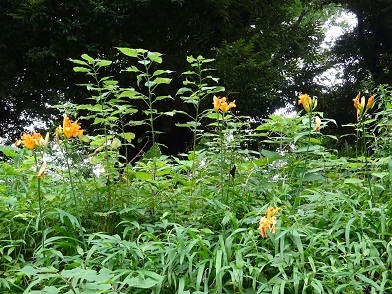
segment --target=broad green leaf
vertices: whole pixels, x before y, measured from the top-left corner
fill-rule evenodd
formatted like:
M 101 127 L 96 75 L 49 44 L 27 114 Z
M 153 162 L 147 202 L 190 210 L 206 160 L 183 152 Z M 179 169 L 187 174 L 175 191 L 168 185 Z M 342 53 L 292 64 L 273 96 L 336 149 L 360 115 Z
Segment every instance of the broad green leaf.
M 103 118 L 96 117 L 94 120 L 93 124 L 92 122 L 93 125 L 97 124 L 104 123 L 107 121 Z
M 209 91 L 213 90 L 217 88 L 214 86 L 205 86 L 201 88 L 202 91 L 211 92 Z
M 121 283 L 126 284 L 131 288 L 139 288 L 146 289 L 151 288 L 155 286 L 161 282 L 159 282 L 149 278 L 145 279 L 143 279 L 139 277 L 138 278 L 134 277 L 136 278 L 127 278 Z
M 140 93 L 132 89 L 131 90 L 127 90 L 120 93 L 119 98 L 123 97 L 132 98 L 130 99 L 134 98 L 138 98 L 141 96 L 138 96 Z
M 140 60 L 137 62 L 145 66 L 147 66 L 152 62 L 149 60 Z
M 362 183 L 363 181 L 362 179 L 356 178 L 346 178 L 344 181 L 345 184 L 355 184 Z
M 69 59 L 70 61 L 76 64 L 84 65 L 88 65 L 89 64 L 84 61 L 75 59 Z
M 118 81 L 114 80 L 105 80 L 101 79 L 101 81 L 103 81 L 105 85 L 105 86 L 112 85 L 117 85 L 118 83 Z
M 126 141 L 130 143 L 135 137 L 135 133 L 130 132 L 126 132 L 124 133 L 119 133 L 118 135 L 125 139 Z
M 192 121 L 191 122 L 185 123 L 176 123 L 175 125 L 179 127 L 185 127 L 192 128 L 190 127 L 194 128 L 196 126 L 196 122 Z M 199 124 L 201 123 L 197 124 L 197 125 L 201 125 Z
M 92 62 L 93 64 L 95 60 L 87 54 L 83 54 L 81 55 L 82 59 L 86 60 L 87 62 L 91 64 Z
M 260 167 L 261 166 L 263 166 L 274 161 L 274 159 L 271 159 L 273 160 L 263 157 L 262 157 L 258 159 L 253 161 L 254 163 L 255 164 Z
M 390 173 L 384 172 L 372 172 L 371 175 L 375 177 L 377 177 L 381 179 L 382 179 Z
M 265 157 L 270 158 L 280 158 L 283 156 L 279 154 L 279 153 L 263 149 L 260 153 Z
M 313 181 L 321 181 L 325 180 L 325 177 L 323 175 L 316 173 L 306 173 L 304 176 L 303 180 L 306 181 L 310 182 Z
M 166 74 L 164 73 L 169 74 L 173 72 L 174 71 L 168 70 L 156 70 L 153 74 L 153 76 L 157 76 L 162 74 Z
M 5 156 L 12 157 L 16 156 L 18 154 L 17 151 L 18 149 L 17 148 L 12 146 L 0 145 L 0 151 L 4 153 Z
M 186 59 L 188 63 L 192 63 L 196 61 L 198 61 L 192 56 L 187 56 L 187 58 Z
M 57 287 L 51 286 L 45 286 L 43 289 L 38 291 L 39 290 L 30 291 L 27 293 L 32 294 L 56 294 L 60 293 L 60 289 L 55 288 Z
M 152 88 L 155 84 L 156 85 L 155 81 L 146 81 L 144 85 L 148 88 Z
M 132 72 L 140 72 L 140 70 L 135 66 L 130 66 L 132 67 L 127 67 L 126 70 L 123 71 Z
M 169 95 L 164 95 L 166 96 L 157 96 L 155 99 L 155 101 L 158 101 L 168 99 L 175 99 Z
M 177 91 L 176 96 L 179 95 L 181 95 L 187 92 L 192 92 L 192 89 L 191 89 L 187 87 L 183 87 L 181 88 Z
M 29 276 L 35 275 L 40 272 L 40 271 L 36 269 L 31 266 L 26 266 L 24 267 L 19 271 L 25 274 L 26 275 L 31 275 Z
M 147 55 L 150 60 L 155 62 L 160 63 L 162 62 L 162 57 L 161 59 L 162 54 L 158 52 L 148 52 L 148 54 Z
M 121 145 L 121 141 L 117 138 L 114 138 L 111 143 L 110 146 L 112 149 L 116 149 L 120 148 L 122 144 Z
M 293 152 L 300 153 L 313 151 L 320 150 L 324 149 L 325 148 L 319 145 L 311 145 L 309 146 L 303 146 L 299 148 L 294 150 Z
M 44 196 L 44 198 L 50 202 L 52 202 L 55 198 L 56 200 L 56 196 L 55 194 L 51 194 L 45 193 Z
M 181 74 L 183 75 L 196 75 L 198 74 L 194 71 L 186 71 Z
M 136 49 L 120 47 L 116 47 L 119 51 L 125 55 L 126 55 L 130 57 L 138 57 L 138 50 Z
M 139 179 L 144 180 L 148 179 L 152 179 L 152 175 L 151 174 L 146 172 L 139 171 L 135 173 L 136 177 Z
M 174 116 L 176 113 L 176 111 L 171 111 L 167 112 L 164 112 L 161 114 L 169 116 Z
M 214 111 L 211 111 L 205 115 L 205 117 L 210 119 L 217 120 L 221 118 L 222 116 L 221 114 Z
M 100 67 L 103 67 L 108 66 L 112 64 L 112 61 L 106 60 L 101 60 L 97 62 L 96 65 Z
M 197 59 L 200 61 L 204 62 L 202 63 L 208 63 L 213 62 L 216 60 L 214 59 L 210 59 L 204 58 L 204 57 L 199 55 Z
M 91 69 L 86 68 L 82 67 L 73 67 L 73 70 L 76 72 L 91 72 Z
M 155 79 L 154 80 L 153 82 L 157 84 L 168 84 L 173 80 L 170 78 L 165 78 L 159 77 Z
M 157 176 L 162 176 L 170 174 L 171 170 L 171 168 L 168 168 L 161 170 L 156 173 Z
M 80 293 L 87 294 L 105 293 L 109 293 L 107 291 L 111 289 L 112 288 L 110 284 L 100 284 L 95 282 L 91 282 L 83 285 L 80 287 L 84 290 Z

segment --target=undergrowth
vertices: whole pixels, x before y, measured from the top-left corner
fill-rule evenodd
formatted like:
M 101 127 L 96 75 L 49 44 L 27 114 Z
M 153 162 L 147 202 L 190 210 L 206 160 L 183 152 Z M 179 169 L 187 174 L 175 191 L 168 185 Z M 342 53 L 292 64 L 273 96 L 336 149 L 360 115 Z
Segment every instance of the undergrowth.
M 158 95 L 160 87 L 171 83 L 171 70 L 161 70 L 162 54 L 141 49 L 117 48 L 130 62 L 121 72 L 136 80 L 125 87 L 112 77 L 100 76 L 102 70 L 111 66 L 113 62 L 84 55 L 80 60 L 73 60 L 75 71 L 86 75 L 86 87 L 91 93 L 90 104 L 55 106 L 64 114 L 64 120 L 49 137 L 27 134 L 14 146 L 0 146 L 4 157 L 0 164 L 0 291 L 4 293 L 388 293 L 392 291 L 391 272 L 392 263 L 391 238 L 391 194 L 392 172 L 391 141 L 392 89 L 384 84 L 373 90 L 375 101 L 358 96 L 353 108 L 359 119 L 346 127 L 358 140 L 351 155 L 344 157 L 329 144 L 339 139 L 323 131 L 336 122 L 325 118 L 315 99 L 302 93 L 299 101 L 305 108 L 292 118 L 272 114 L 255 129 L 251 129 L 248 118 L 239 116 L 234 107 L 242 102 L 222 97 L 224 89 L 212 75 L 211 59 L 188 57 L 190 69 L 183 74 L 183 86 L 175 97 Z M 189 152 L 175 156 L 162 155 L 156 125 L 161 117 L 175 118 L 177 114 L 189 117 L 188 123 L 178 123 L 178 127 L 189 128 L 193 138 Z M 130 163 L 120 150 L 133 147 L 137 139 L 131 127 L 145 125 L 153 147 Z M 158 108 L 172 99 L 180 99 L 194 110 L 190 113 L 174 110 L 161 112 Z M 82 126 L 85 121 L 93 122 L 94 134 Z M 78 112 L 84 113 L 79 121 L 74 120 Z M 256 143 L 260 149 L 247 149 Z

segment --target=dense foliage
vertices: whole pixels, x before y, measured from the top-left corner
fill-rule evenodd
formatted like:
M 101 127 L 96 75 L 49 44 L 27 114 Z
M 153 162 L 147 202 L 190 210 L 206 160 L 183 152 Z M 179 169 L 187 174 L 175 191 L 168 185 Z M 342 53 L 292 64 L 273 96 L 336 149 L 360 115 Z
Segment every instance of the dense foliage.
M 2 85 L 0 89 L 2 98 L 1 115 L 4 134 L 11 133 L 14 125 L 24 125 L 33 118 L 41 117 L 48 121 L 55 112 L 47 107 L 65 100 L 84 104 L 88 93 L 82 93 L 80 88 L 74 85 L 82 81 L 72 74 L 72 64 L 66 59 L 77 58 L 84 53 L 111 59 L 118 53 L 112 48 L 119 46 L 130 46 L 134 48 L 148 48 L 166 55 L 166 67 L 180 74 L 186 67 L 185 57 L 191 54 L 209 56 L 215 55 L 215 49 L 219 48 L 223 42 L 233 42 L 242 38 L 248 38 L 261 28 L 258 23 L 268 19 L 264 26 L 267 33 L 272 27 L 272 12 L 282 14 L 281 22 L 288 16 L 287 10 L 290 6 L 281 1 L 281 7 L 260 0 L 238 1 L 227 0 L 221 1 L 142 1 L 138 0 L 128 1 L 121 0 L 113 1 L 33 1 L 7 0 L 1 2 L 0 51 Z M 169 88 L 166 94 L 175 95 Z M 250 28 L 257 23 L 257 31 Z M 273 27 L 281 24 L 274 21 Z M 297 16 L 290 15 L 290 19 Z
M 30 125 L 31 120 L 50 123 L 58 119 L 58 112 L 48 106 L 68 101 L 85 104 L 89 93 L 75 85 L 82 82 L 79 76 L 73 74 L 68 58 L 77 58 L 84 53 L 122 62 L 114 47 L 146 48 L 163 53 L 165 57 L 166 68 L 174 71 L 177 75 L 169 88 L 162 90 L 164 95 L 175 95 L 175 91 L 181 84 L 180 73 L 186 69 L 185 56 L 192 54 L 216 59 L 215 67 L 223 85 L 228 89 L 231 98 L 244 101 L 237 109 L 241 114 L 255 117 L 264 117 L 278 108 L 296 102 L 291 98 L 303 91 L 322 97 L 333 106 L 328 109 L 329 116 L 344 124 L 352 118 L 345 118 L 352 92 L 368 89 L 368 84 L 389 83 L 391 68 L 390 56 L 391 40 L 390 1 L 352 1 L 348 0 L 330 1 L 275 1 L 253 0 L 242 1 L 224 0 L 217 1 L 165 0 L 161 1 L 143 0 L 87 1 L 3 0 L 0 5 L 0 122 L 2 126 L 0 136 L 13 140 L 20 135 L 20 129 Z M 319 46 L 324 38 L 326 20 L 339 13 L 343 9 L 353 12 L 359 19 L 357 29 L 349 32 L 336 44 L 334 51 L 323 49 Z M 329 68 L 338 64 L 342 66 L 344 86 L 332 89 L 316 82 L 315 78 Z M 177 98 L 166 105 L 170 110 L 178 109 L 179 102 Z M 107 74 L 121 80 L 114 66 Z M 172 124 L 168 123 L 163 129 L 172 128 Z M 361 81 L 368 81 L 367 85 L 361 85 Z M 36 129 L 46 127 L 41 123 Z M 167 144 L 170 140 L 161 139 Z
M 377 93 L 369 98 L 354 94 L 351 111 L 356 118 L 346 127 L 356 142 L 356 148 L 343 157 L 334 149 L 323 147 L 332 140 L 336 143 L 337 138 L 325 133 L 335 122 L 323 115 L 323 109 L 316 98 L 303 93 L 298 100 L 303 110 L 293 117 L 270 115 L 255 129 L 250 128 L 247 118 L 235 115 L 235 111 L 243 101 L 217 96 L 225 91 L 217 82 L 210 67 L 213 60 L 200 57 L 188 57 L 189 70 L 183 73 L 183 85 L 177 92 L 181 100 L 195 111 L 189 122 L 181 125 L 194 135 L 193 146 L 187 153 L 170 157 L 161 154 L 154 122 L 163 116 L 168 118 L 176 113 L 168 111 L 161 112 L 154 106 L 172 100 L 170 96 L 156 95 L 161 87 L 171 83 L 170 72 L 159 68 L 163 60 L 161 53 L 121 47 L 116 49 L 126 61 L 123 74 L 131 74 L 142 90 L 119 84 L 117 80 L 100 74 L 116 64 L 109 60 L 93 58 L 86 54 L 72 61 L 77 74 L 89 80 L 84 86 L 90 90 L 89 103 L 70 106 L 58 105 L 67 114 L 62 122 L 58 121 L 48 136 L 27 132 L 15 146 L 0 146 L 7 159 L 0 162 L 0 290 L 7 293 L 385 293 L 392 291 L 391 192 L 392 175 L 391 142 L 392 89 L 386 85 L 371 90 Z M 131 121 L 147 125 L 154 145 L 137 163 L 124 165 L 119 152 L 122 145 L 131 144 L 138 139 L 133 133 L 123 131 L 123 126 L 130 122 L 123 117 L 136 116 L 135 103 L 146 104 L 141 121 Z M 97 132 L 91 135 L 75 117 L 69 117 L 77 110 L 83 110 L 95 124 Z M 252 151 L 245 147 L 252 142 L 271 148 Z M 210 107 L 204 111 L 199 107 L 206 102 Z

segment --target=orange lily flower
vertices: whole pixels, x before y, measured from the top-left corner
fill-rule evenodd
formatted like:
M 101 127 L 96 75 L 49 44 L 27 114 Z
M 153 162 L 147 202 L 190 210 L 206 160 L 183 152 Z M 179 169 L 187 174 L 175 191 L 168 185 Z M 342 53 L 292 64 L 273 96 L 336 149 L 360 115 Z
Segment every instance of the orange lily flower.
M 370 96 L 365 106 L 365 97 L 360 98 L 360 91 L 354 99 L 353 98 L 354 104 L 355 109 L 356 107 L 357 113 L 357 120 L 369 109 L 373 107 L 375 102 L 375 95 Z
M 236 107 L 235 100 L 229 103 L 227 103 L 227 98 L 225 97 L 220 98 L 219 96 L 214 96 L 213 99 L 213 103 L 215 111 L 217 112 L 220 110 L 222 110 L 222 112 L 226 113 L 232 108 Z
M 218 97 L 214 95 L 213 99 L 213 103 L 215 111 L 218 112 L 220 108 L 221 102 L 221 100 L 219 96 Z
M 299 100 L 298 101 L 298 105 L 302 104 L 306 112 L 308 112 L 312 111 L 316 108 L 317 104 L 317 99 L 316 97 L 312 98 L 307 94 L 303 94 L 298 96 Z
M 261 218 L 259 224 L 259 228 L 258 228 L 260 233 L 263 238 L 267 237 L 267 230 L 271 231 L 271 233 L 275 233 L 276 229 L 276 223 L 277 223 L 275 215 L 279 212 L 280 208 L 279 207 L 275 207 L 269 206 L 267 210 L 267 214 L 266 216 Z
M 374 94 L 368 98 L 368 101 L 366 105 L 366 110 L 367 110 L 373 107 L 375 102 L 375 96 Z
M 31 133 L 33 134 L 27 133 L 25 133 L 21 135 L 21 139 L 16 141 L 14 145 L 18 146 L 21 144 L 22 144 L 27 148 L 31 150 L 34 150 L 36 146 L 41 146 L 43 141 L 42 135 L 39 133 Z
M 67 115 L 65 115 L 64 118 L 63 123 L 63 127 L 59 126 L 57 130 L 56 129 L 56 134 L 63 133 L 68 139 L 72 137 L 79 137 L 83 135 L 83 130 L 82 130 L 80 125 L 78 125 L 77 121 L 73 122 L 71 122 L 71 121 Z

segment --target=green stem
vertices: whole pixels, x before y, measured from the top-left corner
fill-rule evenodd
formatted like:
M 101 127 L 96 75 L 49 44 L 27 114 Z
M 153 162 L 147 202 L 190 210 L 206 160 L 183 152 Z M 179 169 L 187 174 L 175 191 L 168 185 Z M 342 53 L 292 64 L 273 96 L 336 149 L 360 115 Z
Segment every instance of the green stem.
M 156 158 L 157 156 L 155 152 L 155 133 L 154 124 L 153 105 L 151 88 L 149 85 L 148 90 L 148 100 L 150 116 L 149 118 L 151 131 L 153 154 L 153 170 L 152 177 L 155 182 L 156 179 L 156 171 L 157 167 Z
M 39 222 L 41 230 L 42 236 L 42 249 L 44 249 L 45 245 L 45 237 L 44 230 L 45 228 L 43 220 L 43 211 L 42 207 L 41 190 L 41 179 L 42 178 L 38 177 L 38 195 L 39 213 Z M 36 167 L 36 171 L 38 174 L 39 169 L 37 157 L 36 152 L 33 150 Z
M 309 151 L 309 147 L 311 142 L 311 137 L 312 123 L 311 125 L 312 121 L 312 111 L 310 111 L 309 114 L 309 123 L 308 138 L 307 153 L 306 151 L 307 155 Z
M 81 221 L 80 214 L 77 203 L 76 193 L 75 192 L 75 188 L 71 171 L 71 168 L 69 162 L 69 154 L 70 154 L 68 149 L 67 142 L 65 141 L 63 141 L 64 145 L 65 152 L 66 152 L 65 156 L 67 169 L 71 187 L 74 204 L 76 212 L 76 217 L 78 221 L 79 225 L 80 234 L 83 239 L 84 239 L 83 229 Z M 85 245 L 85 242 L 82 243 Z
M 365 165 L 365 175 L 367 179 L 369 189 L 370 193 L 371 200 L 373 203 L 373 196 L 371 184 L 370 180 L 370 176 L 368 164 L 366 140 L 366 130 L 364 121 L 365 115 L 364 113 L 363 115 L 360 119 L 360 121 L 362 129 L 362 153 L 364 157 Z
M 307 162 L 309 150 L 311 142 L 311 138 L 312 122 L 312 111 L 309 111 L 308 113 L 309 119 L 308 138 L 306 153 L 304 159 L 303 169 L 300 178 L 300 180 L 297 191 L 297 196 L 295 200 L 295 206 L 299 205 L 299 194 L 302 187 L 303 181 L 305 174 L 307 166 Z
M 97 85 L 99 101 L 101 105 L 102 111 L 103 122 L 105 146 L 104 150 L 105 154 L 106 166 L 105 170 L 110 168 L 111 165 L 108 152 L 108 134 L 106 118 L 107 116 L 107 112 L 105 108 L 105 100 L 102 95 L 102 90 L 100 81 L 98 79 L 98 72 L 95 67 L 93 65 L 92 69 L 94 72 L 94 77 L 96 85 Z M 107 181 L 107 187 L 108 195 L 107 202 L 108 210 L 110 210 L 111 206 L 112 193 L 111 189 L 111 185 L 110 174 L 109 172 L 106 173 Z
M 191 183 L 190 192 L 190 196 L 192 196 L 196 178 L 196 146 L 197 134 L 197 130 L 199 119 L 199 110 L 200 100 L 199 98 L 196 102 L 195 107 L 196 114 L 195 115 L 195 124 L 193 128 L 193 141 L 192 150 L 193 154 L 192 165 L 191 171 L 192 169 Z M 202 64 L 198 63 L 198 75 L 199 79 L 198 90 L 201 90 L 202 86 L 201 65 Z
M 148 90 L 147 102 L 149 111 L 149 124 L 151 129 L 152 149 L 153 164 L 152 177 L 153 182 L 157 181 L 156 180 L 157 175 L 157 158 L 155 142 L 155 131 L 154 124 L 155 116 L 154 118 L 153 97 L 153 91 L 151 83 L 151 78 L 149 74 L 149 66 L 146 64 L 144 64 L 145 68 L 145 72 L 146 82 Z M 156 193 L 153 188 L 151 191 L 152 198 L 151 207 L 151 213 L 154 214 L 155 212 Z
M 224 193 L 223 184 L 224 186 L 223 171 L 224 160 L 223 153 L 223 137 L 222 126 L 220 123 L 219 112 L 217 112 L 218 125 L 220 140 L 220 180 L 221 190 L 221 194 L 222 202 L 224 199 Z M 223 124 L 224 120 L 225 117 L 223 112 L 222 117 L 222 122 Z

